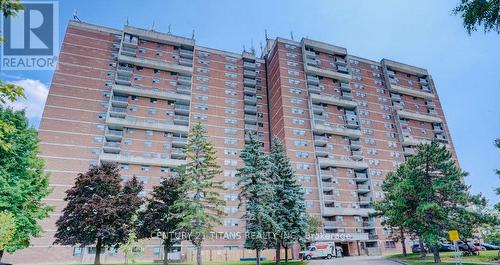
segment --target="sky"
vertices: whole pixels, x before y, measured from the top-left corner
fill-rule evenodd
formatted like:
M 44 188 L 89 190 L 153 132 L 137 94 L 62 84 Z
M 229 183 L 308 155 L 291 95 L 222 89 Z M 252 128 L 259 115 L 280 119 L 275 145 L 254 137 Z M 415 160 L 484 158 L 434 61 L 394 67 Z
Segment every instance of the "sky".
M 258 0 L 246 1 L 224 0 L 193 0 L 189 1 L 177 0 L 136 1 L 128 0 L 65 0 L 59 2 L 59 40 L 63 40 L 65 29 L 75 10 L 82 21 L 121 29 L 126 21 L 131 25 L 150 29 L 154 23 L 154 30 L 165 32 L 170 28 L 173 34 L 189 37 L 194 33 L 198 45 L 238 52 L 253 45 L 260 55 L 260 43 L 265 41 L 265 30 L 270 38 L 279 37 L 291 38 L 291 31 L 296 40 L 306 37 L 348 48 L 348 53 L 378 61 L 386 58 L 425 68 L 431 73 L 438 91 L 461 167 L 470 174 L 466 179 L 473 193 L 483 193 L 492 203 L 499 202 L 500 198 L 494 194 L 494 187 L 500 186 L 500 179 L 494 174 L 494 168 L 500 168 L 500 150 L 493 146 L 494 139 L 500 137 L 500 34 L 479 31 L 469 36 L 462 26 L 461 18 L 453 15 L 451 11 L 460 0 L 421 0 L 417 1 L 395 0 L 374 1 L 370 0 L 326 0 L 322 1 L 304 0 Z M 1 71 L 0 76 L 2 80 L 22 85 L 26 90 L 29 99 L 15 103 L 17 108 L 27 108 L 28 117 L 34 126 L 38 126 L 53 73 L 49 71 Z

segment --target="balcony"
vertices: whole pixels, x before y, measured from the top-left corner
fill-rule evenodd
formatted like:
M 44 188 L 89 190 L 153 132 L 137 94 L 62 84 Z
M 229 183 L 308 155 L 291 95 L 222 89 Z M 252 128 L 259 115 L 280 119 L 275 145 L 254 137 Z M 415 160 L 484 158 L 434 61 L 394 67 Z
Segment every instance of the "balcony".
M 173 137 L 172 140 L 172 146 L 175 147 L 184 147 L 188 142 L 188 138 L 184 137 Z
M 358 140 L 351 140 L 350 143 L 350 150 L 357 150 L 361 149 L 362 145 L 361 147 L 361 142 Z
M 127 116 L 127 109 L 125 108 L 114 107 L 110 107 L 109 110 L 109 114 L 111 117 L 124 118 Z
M 136 55 L 137 49 L 128 47 L 122 47 L 120 51 L 120 53 L 124 55 L 129 56 L 135 57 Z
M 353 138 L 358 138 L 362 135 L 360 130 L 351 129 L 339 126 L 332 126 L 323 122 L 315 121 L 314 120 L 314 125 L 313 130 L 318 133 L 321 134 L 325 133 L 337 135 L 345 136 Z
M 186 162 L 185 160 L 171 159 L 158 158 L 154 158 L 138 156 L 132 156 L 134 155 L 127 156 L 119 154 L 112 154 L 102 153 L 100 156 L 100 161 L 113 162 L 128 164 L 141 165 L 145 165 L 165 167 L 176 167 L 185 164 Z
M 328 155 L 330 150 L 328 148 L 324 147 L 316 147 L 315 150 L 316 156 L 319 157 L 327 157 Z
M 254 115 L 245 114 L 244 116 L 244 120 L 246 124 L 256 124 L 257 122 L 257 117 L 258 116 Z
M 345 92 L 345 91 L 341 93 L 341 98 L 347 100 L 352 101 L 353 97 L 352 93 L 348 92 Z
M 309 65 L 314 66 L 318 66 L 320 62 L 319 60 L 315 59 L 306 59 L 306 64 Z
M 431 91 L 425 92 L 424 92 L 411 88 L 404 87 L 392 84 L 390 86 L 390 92 L 394 92 L 396 93 L 403 94 L 426 99 L 431 99 L 435 98 L 435 95 L 431 93 L 428 93 Z
M 257 107 L 255 106 L 245 105 L 244 108 L 244 112 L 248 114 L 256 114 L 257 112 Z
M 122 66 L 118 66 L 117 69 L 117 73 L 122 76 L 131 76 L 133 72 L 133 68 L 132 67 Z
M 128 97 L 118 96 L 112 96 L 111 99 L 111 105 L 117 107 L 127 107 L 128 105 Z
M 325 227 L 335 227 L 333 228 L 341 227 L 343 225 L 342 222 L 334 221 L 324 220 L 323 223 Z
M 243 82 L 245 86 L 255 87 L 256 85 L 256 80 L 254 79 L 244 78 Z
M 174 118 L 174 124 L 177 125 L 182 125 L 186 126 L 189 125 L 189 116 L 185 116 L 175 115 Z
M 411 156 L 416 154 L 416 152 L 415 148 L 405 147 L 403 147 L 403 152 L 405 156 Z
M 371 197 L 367 196 L 359 196 L 359 204 L 361 205 L 365 205 L 365 206 L 370 204 L 372 201 Z
M 323 68 L 309 65 L 305 65 L 305 70 L 306 74 L 307 74 L 326 77 L 337 80 L 348 82 L 352 79 L 352 77 L 349 73 L 347 67 L 343 66 L 338 66 L 336 70 L 332 69 Z
M 184 149 L 180 148 L 172 148 L 171 151 L 171 158 L 176 159 L 185 159 L 186 157 L 186 153 L 185 155 Z
M 137 37 L 133 37 L 129 35 L 126 35 L 123 40 L 123 46 L 129 47 L 133 47 L 133 48 L 138 46 L 138 39 Z
M 179 73 L 188 75 L 192 74 L 192 67 L 184 66 L 177 63 L 169 62 L 162 60 L 157 60 L 145 58 L 139 58 L 120 54 L 118 57 L 118 61 L 122 63 L 131 64 L 144 67 Z
M 191 106 L 187 105 L 176 104 L 174 110 L 175 114 L 188 115 L 190 111 L 190 107 Z
M 346 66 L 347 64 L 346 60 L 342 58 L 336 57 L 335 60 L 335 62 L 337 65 Z
M 111 142 L 106 141 L 103 145 L 103 151 L 106 153 L 116 153 L 114 154 L 120 153 L 121 149 L 120 148 L 120 142 Z
M 428 85 L 428 80 L 425 78 L 419 78 L 419 80 L 420 84 L 424 85 Z
M 354 119 L 346 118 L 346 127 L 352 129 L 357 129 L 359 128 L 359 124 L 356 117 L 356 119 Z
M 419 113 L 411 112 L 404 110 L 398 110 L 397 113 L 400 118 L 415 120 L 426 122 L 435 123 L 442 123 L 442 122 L 441 118 L 440 118 L 433 116 Z
M 252 87 L 244 87 L 244 93 L 247 95 L 253 96 L 256 95 L 257 89 Z
M 435 135 L 437 140 L 440 142 L 442 142 L 446 143 L 449 141 L 445 138 L 447 137 L 443 134 L 437 134 Z
M 188 59 L 180 58 L 179 61 L 179 65 L 185 66 L 188 67 L 192 67 L 193 63 L 193 59 Z
M 244 98 L 244 103 L 250 105 L 256 105 L 257 101 L 257 97 L 255 96 L 249 96 L 245 95 Z
M 319 78 L 315 76 L 312 76 L 308 75 L 306 79 L 309 86 L 310 85 L 314 85 L 318 86 L 319 84 Z
M 368 168 L 368 164 L 364 162 L 357 161 L 345 160 L 330 158 L 320 158 L 322 157 L 318 158 L 318 162 L 321 167 L 333 167 L 348 168 L 358 170 L 364 170 Z
M 192 50 L 180 49 L 179 52 L 180 57 L 189 59 L 193 59 L 193 52 Z
M 431 100 L 427 100 L 425 103 L 426 106 L 431 107 L 436 107 L 436 104 Z
M 330 105 L 338 106 L 352 109 L 357 107 L 357 103 L 351 100 L 348 100 L 332 96 L 330 96 L 323 94 L 311 94 L 310 97 L 311 97 L 312 103 L 322 103 Z
M 442 129 L 441 125 L 433 125 L 433 128 L 434 132 L 439 133 L 440 133 L 444 132 L 443 127 Z
M 357 151 L 352 151 L 352 155 L 351 156 L 352 160 L 357 161 L 361 161 L 365 158 L 364 157 L 362 153 L 363 152 L 359 150 Z
M 121 94 L 130 95 L 134 95 L 144 97 L 161 99 L 170 100 L 174 100 L 178 101 L 189 102 L 191 98 L 190 96 L 183 95 L 176 93 L 150 89 L 145 89 L 137 86 L 133 86 L 113 85 L 113 92 Z
M 245 131 L 256 131 L 258 128 L 258 126 L 256 125 L 249 124 L 245 124 L 244 129 L 245 127 Z
M 366 228 L 374 228 L 375 226 L 375 225 L 374 221 L 364 221 L 363 223 L 363 227 Z
M 306 58 L 311 59 L 316 59 L 316 53 L 313 51 L 307 51 L 307 50 L 303 53 L 305 53 Z
M 251 70 L 244 70 L 243 75 L 244 77 L 249 78 L 255 78 L 256 76 L 256 72 Z
M 355 215 L 364 217 L 368 217 L 370 214 L 375 213 L 375 210 L 371 209 L 363 208 L 345 208 L 329 207 L 323 209 L 323 215 L 328 216 L 336 216 L 340 215 L 345 216 L 350 216 Z M 357 236 L 359 234 L 355 233 L 354 232 L 353 236 Z M 364 233 L 359 233 L 362 234 Z
M 327 145 L 328 141 L 328 138 L 325 136 L 314 135 L 314 142 L 316 146 L 323 146 Z
M 106 140 L 115 141 L 120 141 L 122 140 L 123 132 L 122 130 L 114 130 L 107 128 L 105 132 L 105 136 Z
M 315 85 L 307 85 L 309 93 L 314 94 L 320 94 L 322 93 L 322 89 L 319 86 Z
M 395 72 L 391 70 L 387 70 L 386 72 L 389 77 L 395 77 Z
M 177 79 L 177 83 L 181 85 L 190 86 L 191 86 L 192 78 L 191 76 L 185 76 L 179 75 Z
M 163 123 L 156 121 L 150 121 L 143 119 L 134 119 L 136 120 L 128 119 L 124 119 L 111 117 L 108 115 L 106 119 L 106 124 L 114 128 L 133 128 L 140 129 L 157 131 L 178 133 L 187 134 L 188 132 L 188 126 L 183 126 L 175 125 L 167 123 Z
M 351 90 L 351 88 L 350 83 L 342 82 L 339 84 L 341 85 L 340 88 L 342 91 L 350 92 Z
M 191 95 L 191 86 L 182 85 L 178 85 L 176 88 L 177 93 L 185 95 Z
M 392 101 L 393 108 L 396 110 L 400 110 L 404 109 L 404 103 L 402 102 L 398 102 L 394 101 L 393 103 Z
M 132 81 L 130 80 L 132 80 L 130 76 L 126 76 L 116 75 L 115 79 L 115 83 L 121 85 L 131 85 Z
M 358 184 L 357 187 L 357 192 L 360 194 L 364 194 L 370 192 L 370 188 L 369 185 L 363 184 Z
M 314 115 L 315 114 L 320 114 L 324 112 L 324 107 L 320 105 L 313 104 L 312 107 Z
M 251 62 L 243 62 L 243 68 L 247 70 L 255 70 L 256 68 L 256 64 Z
M 401 101 L 402 99 L 400 94 L 397 94 L 391 93 L 391 100 L 396 101 Z
M 323 200 L 330 201 L 335 201 L 335 196 L 332 194 L 323 194 Z
M 368 177 L 366 173 L 364 173 L 356 172 L 355 175 L 355 180 L 358 182 L 363 182 L 368 180 Z

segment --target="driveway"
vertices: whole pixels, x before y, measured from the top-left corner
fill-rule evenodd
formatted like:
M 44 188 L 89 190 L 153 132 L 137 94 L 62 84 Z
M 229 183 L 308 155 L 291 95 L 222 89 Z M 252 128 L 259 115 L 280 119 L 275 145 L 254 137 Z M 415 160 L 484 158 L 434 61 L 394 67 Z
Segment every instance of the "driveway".
M 336 258 L 329 260 L 313 260 L 309 261 L 309 265 L 400 265 L 400 263 L 388 260 L 383 257 L 379 256 L 359 256 L 353 257 Z

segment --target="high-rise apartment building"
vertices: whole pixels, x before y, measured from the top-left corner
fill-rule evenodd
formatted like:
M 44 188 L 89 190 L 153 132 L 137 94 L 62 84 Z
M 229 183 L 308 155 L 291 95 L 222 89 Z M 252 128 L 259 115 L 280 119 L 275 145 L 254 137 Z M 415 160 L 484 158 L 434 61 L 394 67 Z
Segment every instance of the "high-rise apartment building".
M 245 131 L 256 131 L 265 151 L 269 151 L 271 137 L 277 136 L 283 141 L 305 195 L 307 211 L 323 220 L 324 237 L 317 240 L 335 241 L 343 246 L 345 255 L 361 255 L 394 252 L 400 246 L 390 239 L 391 231 L 383 228 L 379 219 L 369 218 L 370 203 L 383 197 L 381 185 L 386 173 L 393 170 L 414 152 L 419 143 L 436 139 L 446 145 L 455 154 L 438 96 L 431 77 L 427 70 L 385 59 L 378 62 L 351 55 L 344 48 L 308 39 L 297 41 L 279 38 L 268 41 L 261 57 L 249 52 L 235 53 L 198 46 L 193 39 L 127 26 L 120 30 L 71 21 L 63 41 L 58 68 L 54 75 L 39 131 L 42 155 L 45 160 L 54 192 L 46 199 L 47 203 L 56 206 L 55 212 L 41 223 L 45 231 L 43 237 L 32 240 L 33 246 L 6 259 L 30 263 L 39 256 L 48 261 L 90 261 L 95 250 L 92 246 L 81 248 L 52 245 L 56 222 L 64 206 L 65 191 L 73 185 L 76 174 L 101 161 L 112 161 L 120 164 L 123 180 L 136 175 L 145 185 L 144 197 L 164 177 L 173 176 L 172 169 L 185 161 L 184 148 L 190 125 L 199 122 L 207 126 L 211 141 L 215 144 L 223 171 L 219 178 L 227 189 L 221 194 L 227 204 L 226 215 L 217 231 L 227 233 L 207 242 L 204 249 L 214 249 L 213 256 L 224 255 L 218 250 L 242 250 L 244 239 L 239 237 L 246 231 L 238 207 L 236 169 L 243 166 L 239 154 L 245 143 Z M 148 242 L 143 259 L 161 259 L 160 240 L 155 239 Z M 117 261 L 119 256 L 114 249 L 102 254 L 105 261 Z M 190 249 L 189 242 L 175 247 L 178 256 Z

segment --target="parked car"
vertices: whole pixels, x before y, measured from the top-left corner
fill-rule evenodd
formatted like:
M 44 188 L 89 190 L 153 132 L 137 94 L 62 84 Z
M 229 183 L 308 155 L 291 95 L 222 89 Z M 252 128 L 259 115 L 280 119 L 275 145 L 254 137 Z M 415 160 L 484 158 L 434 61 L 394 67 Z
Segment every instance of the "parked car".
M 419 244 L 414 244 L 412 247 L 412 253 L 419 253 L 421 252 L 421 248 Z M 428 252 L 428 249 L 425 243 L 424 244 L 424 251 L 427 252 Z
M 451 252 L 455 251 L 455 246 L 451 244 L 443 243 L 441 243 L 440 248 L 440 252 Z
M 468 251 L 470 250 L 475 251 L 479 251 L 482 249 L 479 246 L 475 246 L 473 243 L 469 242 L 467 242 L 467 246 L 465 242 L 461 241 L 460 240 L 457 244 L 460 251 Z
M 481 243 L 480 246 L 486 250 L 500 250 L 500 246 L 487 243 Z

